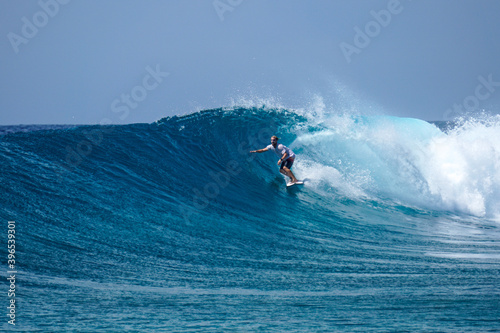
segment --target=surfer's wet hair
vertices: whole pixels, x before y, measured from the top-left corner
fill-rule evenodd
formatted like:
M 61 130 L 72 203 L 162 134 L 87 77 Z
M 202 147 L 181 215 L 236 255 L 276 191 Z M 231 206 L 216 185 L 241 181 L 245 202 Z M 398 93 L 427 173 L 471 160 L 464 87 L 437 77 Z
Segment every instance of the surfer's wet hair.
M 276 139 L 277 142 L 279 139 L 278 137 L 274 135 L 274 136 L 271 137 L 271 139 Z

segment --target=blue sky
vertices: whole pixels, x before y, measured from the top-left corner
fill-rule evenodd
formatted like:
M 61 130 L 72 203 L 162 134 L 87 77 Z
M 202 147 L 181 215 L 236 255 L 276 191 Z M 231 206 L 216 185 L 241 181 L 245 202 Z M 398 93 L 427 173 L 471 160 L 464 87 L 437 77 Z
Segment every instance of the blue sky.
M 423 0 L 343 1 L 245 0 L 168 1 L 96 0 L 72 0 L 8 1 L 0 1 L 0 20 L 1 24 L 0 63 L 0 124 L 83 124 L 152 122 L 166 116 L 190 113 L 201 109 L 228 106 L 239 100 L 277 101 L 288 108 L 307 108 L 316 100 L 321 99 L 331 112 L 342 112 L 345 107 L 363 114 L 367 112 L 432 120 L 443 120 L 467 111 L 485 110 L 489 113 L 499 113 L 500 98 L 500 1 L 492 0 Z

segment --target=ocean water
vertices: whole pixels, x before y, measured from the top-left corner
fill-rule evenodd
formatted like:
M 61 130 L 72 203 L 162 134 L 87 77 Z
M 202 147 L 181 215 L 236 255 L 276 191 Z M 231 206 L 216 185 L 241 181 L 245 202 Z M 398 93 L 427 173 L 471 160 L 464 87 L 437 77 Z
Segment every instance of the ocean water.
M 452 123 L 431 123 L 416 119 L 381 116 L 320 115 L 282 109 L 248 107 L 210 110 L 179 117 L 164 118 L 154 123 L 107 126 L 0 126 L 0 173 L 2 234 L 1 258 L 3 319 L 0 327 L 5 331 L 46 332 L 500 332 L 500 119 L 496 117 Z M 298 155 L 292 170 L 306 184 L 287 188 L 272 153 L 248 154 L 252 150 L 265 147 L 274 133 Z M 7 259 L 8 221 L 15 221 L 15 297 L 7 296 L 9 288 Z M 8 303 L 15 298 L 15 326 L 8 323 Z

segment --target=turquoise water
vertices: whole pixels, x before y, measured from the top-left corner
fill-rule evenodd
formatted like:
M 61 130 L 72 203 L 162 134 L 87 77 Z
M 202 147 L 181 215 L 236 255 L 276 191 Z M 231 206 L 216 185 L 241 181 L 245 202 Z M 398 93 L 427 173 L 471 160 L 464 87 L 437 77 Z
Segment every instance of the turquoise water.
M 344 116 L 316 117 L 291 111 L 249 108 L 205 111 L 186 116 L 166 118 L 154 123 L 117 126 L 38 127 L 2 127 L 0 141 L 1 218 L 7 235 L 7 220 L 16 222 L 16 326 L 9 325 L 7 315 L 1 324 L 4 330 L 62 332 L 156 331 L 161 332 L 326 332 L 338 331 L 487 332 L 500 331 L 500 129 L 498 120 L 457 124 L 433 124 L 415 119 L 377 116 Z M 247 151 L 265 147 L 274 133 L 298 155 L 292 170 L 306 184 L 288 188 L 279 172 L 274 154 L 251 154 Z M 7 275 L 7 236 L 0 250 L 3 273 Z M 8 307 L 7 284 L 3 283 L 3 305 Z

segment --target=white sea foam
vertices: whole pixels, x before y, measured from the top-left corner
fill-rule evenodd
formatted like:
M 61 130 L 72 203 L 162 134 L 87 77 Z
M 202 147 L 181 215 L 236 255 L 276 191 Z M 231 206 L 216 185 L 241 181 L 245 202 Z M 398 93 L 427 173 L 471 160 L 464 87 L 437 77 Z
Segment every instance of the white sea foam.
M 348 115 L 326 117 L 324 113 L 314 109 L 316 124 L 321 124 L 321 128 L 307 131 L 302 130 L 291 146 L 301 153 L 295 167 L 298 174 L 302 173 L 311 179 L 311 184 L 317 188 L 316 184 L 328 184 L 345 195 L 352 197 L 369 196 L 376 196 L 425 208 L 454 211 L 480 216 L 496 218 L 500 215 L 500 119 L 493 117 L 486 121 L 468 121 L 445 133 L 432 124 L 418 119 L 377 116 L 360 116 L 356 117 Z
M 465 211 L 477 216 L 488 216 L 492 217 L 500 215 L 500 117 L 491 117 L 488 121 L 468 121 L 444 135 L 433 140 L 428 147 L 429 161 L 422 169 L 428 183 L 431 194 L 440 198 L 442 203 L 446 208 Z

